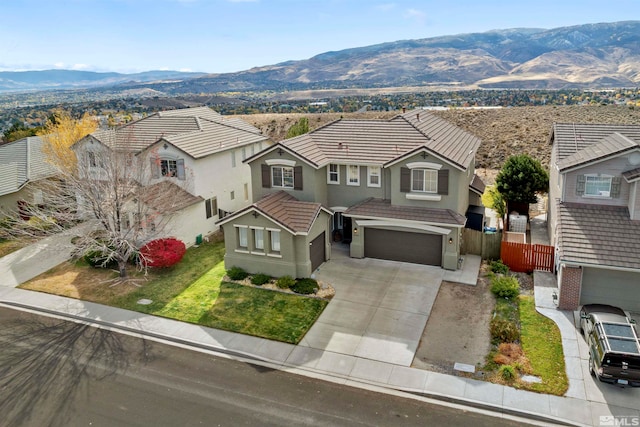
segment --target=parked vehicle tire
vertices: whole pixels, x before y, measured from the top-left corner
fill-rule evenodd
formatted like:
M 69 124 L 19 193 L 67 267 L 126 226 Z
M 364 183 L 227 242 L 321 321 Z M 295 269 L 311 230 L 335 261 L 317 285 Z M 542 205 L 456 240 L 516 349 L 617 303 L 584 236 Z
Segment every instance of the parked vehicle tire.
M 593 357 L 590 353 L 589 362 L 589 368 L 590 374 L 594 377 L 596 377 L 596 373 L 594 369 Z

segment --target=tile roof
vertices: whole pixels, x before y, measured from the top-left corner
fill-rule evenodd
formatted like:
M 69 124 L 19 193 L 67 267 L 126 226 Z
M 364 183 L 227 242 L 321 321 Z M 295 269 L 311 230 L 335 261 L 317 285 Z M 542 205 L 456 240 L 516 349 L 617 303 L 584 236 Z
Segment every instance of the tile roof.
M 636 142 L 640 141 L 640 125 L 622 125 L 598 124 L 559 123 L 554 123 L 551 138 L 554 145 L 554 149 L 557 154 L 556 158 L 558 163 L 564 159 L 579 151 L 599 142 L 604 138 L 613 134 L 618 133 Z
M 640 177 L 640 168 L 635 168 L 635 169 L 623 172 L 622 175 L 628 183 L 629 182 L 636 180 Z
M 187 207 L 205 200 L 202 197 L 193 195 L 174 183 L 168 180 L 164 180 L 147 187 L 141 197 L 141 201 L 151 208 L 159 212 L 177 212 Z
M 600 140 L 577 151 L 565 157 L 557 162 L 560 171 L 583 165 L 595 161 L 609 157 L 613 155 L 640 148 L 640 139 L 636 141 L 616 132 L 604 137 Z
M 423 110 L 416 110 L 396 117 L 390 120 L 365 120 L 343 119 L 330 123 L 301 136 L 282 141 L 280 144 L 292 150 L 318 167 L 331 163 L 372 164 L 384 164 L 422 147 L 435 155 L 443 158 L 464 170 L 469 166 L 481 141 L 477 138 L 454 125 Z
M 226 118 L 207 107 L 201 107 L 159 112 L 139 120 L 111 130 L 98 130 L 90 135 L 107 146 L 120 150 L 128 150 L 139 152 L 144 150 L 156 142 L 164 140 L 176 146 L 194 158 L 198 158 L 237 147 L 268 140 L 258 129 L 238 118 Z
M 25 138 L 0 145 L 0 196 L 13 193 L 19 191 L 26 183 L 53 176 L 57 172 L 55 167 L 47 161 L 43 148 L 45 143 L 39 136 Z
M 466 221 L 465 217 L 452 210 L 448 209 L 429 208 L 391 205 L 391 201 L 382 199 L 373 198 L 369 198 L 360 203 L 353 206 L 346 210 L 343 214 L 349 216 L 374 218 L 397 219 L 424 222 L 435 224 L 464 225 Z
M 473 179 L 470 185 L 470 188 L 477 193 L 481 195 L 484 193 L 486 186 L 485 184 L 480 177 L 476 174 L 474 174 Z
M 624 207 L 611 207 L 599 205 L 590 205 L 558 202 L 557 210 L 558 226 L 558 256 L 562 261 L 607 266 L 640 269 L 640 221 L 630 220 L 628 209 Z
M 285 191 L 281 191 L 267 195 L 252 205 L 256 209 L 275 221 L 280 223 L 291 230 L 297 233 L 305 233 L 309 231 L 322 207 L 320 203 L 308 202 L 300 201 Z

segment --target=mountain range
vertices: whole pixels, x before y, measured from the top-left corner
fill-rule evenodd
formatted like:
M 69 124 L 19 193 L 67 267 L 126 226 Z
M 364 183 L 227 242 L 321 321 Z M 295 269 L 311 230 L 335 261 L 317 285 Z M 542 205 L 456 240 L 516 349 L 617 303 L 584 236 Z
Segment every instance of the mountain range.
M 168 95 L 183 93 L 205 93 L 249 90 L 253 91 L 334 88 L 370 88 L 412 86 L 429 86 L 441 88 L 486 88 L 541 89 L 629 87 L 640 87 L 640 20 L 622 22 L 589 24 L 551 29 L 520 28 L 410 40 L 403 40 L 321 54 L 306 60 L 284 62 L 233 73 L 198 75 L 172 72 L 152 72 L 133 75 L 110 73 L 96 73 L 56 70 L 37 72 L 0 73 L 0 90 L 16 90 L 21 85 L 26 89 L 41 89 L 58 87 L 84 87 L 117 84 L 125 88 L 149 88 Z M 56 80 L 51 76 L 63 76 L 67 77 Z

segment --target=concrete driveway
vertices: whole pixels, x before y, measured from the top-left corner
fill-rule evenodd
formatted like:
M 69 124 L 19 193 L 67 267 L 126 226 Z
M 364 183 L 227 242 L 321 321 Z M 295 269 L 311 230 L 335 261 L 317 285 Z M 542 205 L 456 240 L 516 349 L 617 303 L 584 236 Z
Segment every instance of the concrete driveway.
M 365 258 L 361 259 L 349 258 L 346 246 L 334 245 L 331 260 L 321 266 L 316 275 L 317 280 L 329 283 L 336 289 L 336 295 L 303 339 L 299 345 L 327 351 L 410 367 L 439 288 L 445 271 L 438 267 Z

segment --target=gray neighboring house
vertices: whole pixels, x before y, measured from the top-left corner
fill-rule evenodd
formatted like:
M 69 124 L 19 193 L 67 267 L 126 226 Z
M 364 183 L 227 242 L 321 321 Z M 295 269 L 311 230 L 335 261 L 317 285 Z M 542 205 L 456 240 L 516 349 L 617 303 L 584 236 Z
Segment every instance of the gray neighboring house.
M 318 227 L 304 242 L 308 247 L 297 246 L 295 263 L 307 266 L 296 273 L 297 277 L 309 276 L 319 263 L 311 260 L 320 252 L 324 253 L 323 261 L 330 258 L 332 241 L 348 242 L 351 257 L 359 258 L 368 257 L 440 266 L 454 271 L 459 268 L 460 243 L 470 200 L 478 201 L 479 178 L 474 174 L 475 154 L 480 144 L 479 139 L 448 122 L 422 110 L 414 110 L 387 120 L 338 120 L 300 136 L 282 141 L 248 158 L 246 162 L 251 168 L 253 195 L 252 215 L 247 211 L 237 212 L 219 222 L 225 233 L 226 267 L 239 266 L 253 273 L 264 272 L 281 277 L 275 264 L 295 262 L 283 253 L 281 258 L 269 257 L 253 250 L 256 240 L 261 247 L 268 225 L 256 237 L 253 219 L 263 216 L 260 207 L 265 199 L 287 212 L 286 204 L 296 201 L 316 204 L 321 213 L 312 227 Z M 290 198 L 273 201 L 273 195 L 287 193 Z M 325 213 L 331 215 L 325 221 Z
M 556 250 L 556 267 L 560 292 L 559 297 L 559 308 L 574 310 L 583 304 L 598 303 L 609 304 L 640 313 L 640 125 L 623 125 L 555 123 L 550 138 L 552 150 L 549 199 L 548 226 L 550 239 Z
M 0 212 L 16 211 L 20 200 L 29 203 L 42 203 L 42 194 L 32 188 L 33 183 L 39 180 L 53 177 L 56 173 L 56 169 L 46 161 L 46 157 L 42 150 L 44 142 L 40 137 L 29 137 L 0 145 Z

